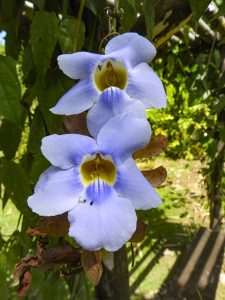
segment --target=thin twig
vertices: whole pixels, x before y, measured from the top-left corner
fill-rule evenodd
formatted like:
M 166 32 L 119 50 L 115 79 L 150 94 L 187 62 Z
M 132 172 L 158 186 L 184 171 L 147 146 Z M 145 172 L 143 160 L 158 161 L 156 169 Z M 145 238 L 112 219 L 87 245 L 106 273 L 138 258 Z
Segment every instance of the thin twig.
M 133 244 L 131 241 L 131 257 L 132 261 L 131 262 L 131 266 L 134 267 L 135 261 L 135 257 Z
M 22 213 L 20 213 L 19 218 L 17 223 L 16 230 L 18 230 L 20 222 L 23 216 Z
M 198 295 L 200 300 L 203 300 L 203 298 L 201 294 L 201 293 L 197 287 L 196 286 L 196 291 Z
M 79 35 L 81 21 L 83 13 L 85 2 L 85 0 L 81 0 L 79 10 L 78 17 L 78 21 L 77 26 L 75 32 L 73 47 L 73 52 L 76 52 L 77 47 L 77 43 Z
M 107 34 L 102 40 L 99 46 L 99 53 L 101 53 L 103 43 L 110 37 L 115 35 L 119 35 L 119 33 L 117 32 L 112 32 L 108 34 Z
M 211 59 L 213 52 L 213 51 L 215 47 L 216 39 L 214 36 L 213 41 L 210 51 L 207 64 L 207 68 L 208 68 L 211 61 Z

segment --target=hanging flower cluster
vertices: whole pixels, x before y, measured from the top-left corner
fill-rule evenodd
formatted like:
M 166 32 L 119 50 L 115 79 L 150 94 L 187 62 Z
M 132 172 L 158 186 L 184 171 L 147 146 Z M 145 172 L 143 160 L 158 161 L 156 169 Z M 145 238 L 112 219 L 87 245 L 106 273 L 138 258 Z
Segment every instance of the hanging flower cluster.
M 146 39 L 136 33 L 125 33 L 110 40 L 105 49 L 105 55 L 94 54 L 86 52 L 80 52 L 72 54 L 60 55 L 58 59 L 59 65 L 63 72 L 72 78 L 81 80 L 72 89 L 67 92 L 51 110 L 53 113 L 66 115 L 77 114 L 89 109 L 87 116 L 87 124 L 91 137 L 75 134 L 53 135 L 48 136 L 43 139 L 41 149 L 43 154 L 53 165 L 41 175 L 35 188 L 34 194 L 28 200 L 28 204 L 34 212 L 42 216 L 53 216 L 68 212 L 68 219 L 70 224 L 69 235 L 75 239 L 84 249 L 93 250 L 104 248 L 109 251 L 116 251 L 130 239 L 136 228 L 137 217 L 134 209 L 149 209 L 161 205 L 161 199 L 153 188 L 138 169 L 131 155 L 136 151 L 142 148 L 150 141 L 151 129 L 146 117 L 145 108 L 161 108 L 166 106 L 166 95 L 161 81 L 147 63 L 152 60 L 156 53 L 154 46 Z

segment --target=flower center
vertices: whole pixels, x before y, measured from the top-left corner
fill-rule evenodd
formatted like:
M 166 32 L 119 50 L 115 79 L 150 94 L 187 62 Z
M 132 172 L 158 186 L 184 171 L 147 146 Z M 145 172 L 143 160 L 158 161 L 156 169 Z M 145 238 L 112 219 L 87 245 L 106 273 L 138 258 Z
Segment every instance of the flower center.
M 96 179 L 100 179 L 112 187 L 115 182 L 116 178 L 117 171 L 116 173 L 116 168 L 114 164 L 110 159 L 111 158 L 105 157 L 103 158 L 101 154 L 100 153 L 96 153 L 96 154 L 90 157 L 85 159 L 82 163 L 80 167 L 80 171 L 82 182 L 85 186 L 87 186 L 94 182 Z
M 125 66 L 121 63 L 117 61 L 108 60 L 106 61 L 98 64 L 94 72 L 94 81 L 96 86 L 100 92 L 101 92 L 110 87 L 110 86 L 114 86 L 119 88 L 121 89 L 125 89 L 127 84 L 127 77 L 128 79 L 127 72 Z

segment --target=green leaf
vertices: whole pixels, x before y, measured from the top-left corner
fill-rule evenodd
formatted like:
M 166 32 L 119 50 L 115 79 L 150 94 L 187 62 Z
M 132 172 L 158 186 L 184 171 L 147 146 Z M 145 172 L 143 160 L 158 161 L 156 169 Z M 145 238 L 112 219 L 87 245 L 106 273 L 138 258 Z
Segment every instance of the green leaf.
M 31 27 L 31 32 L 30 30 L 31 37 L 30 39 L 32 48 L 33 56 L 34 61 L 36 66 L 39 77 L 42 78 L 45 74 L 50 64 L 52 54 L 56 44 L 59 30 L 58 25 L 58 20 L 55 14 L 44 11 L 38 11 L 35 15 Z
M 19 211 L 20 210 L 23 214 L 27 215 L 31 214 L 31 212 L 28 207 L 27 204 L 27 199 L 32 193 L 29 183 L 29 179 L 22 167 L 18 164 L 11 161 L 5 160 L 3 163 L 2 178 L 3 184 L 8 195 L 10 195 L 11 199 Z
M 32 166 L 31 172 L 30 173 L 30 177 L 32 181 L 35 185 L 39 177 L 50 165 L 49 161 L 42 155 L 44 154 L 36 154 L 38 155 L 34 155 L 34 160 Z
M 45 4 L 45 0 L 32 0 L 33 4 L 39 8 L 41 11 L 43 9 Z
M 224 16 L 225 14 L 225 2 L 222 2 L 220 6 L 218 6 L 219 9 L 215 17 L 217 18 L 221 16 Z
M 189 1 L 193 14 L 198 21 L 200 18 L 204 13 L 206 9 L 211 2 L 211 0 L 189 0 Z
M 146 26 L 147 34 L 148 39 L 152 39 L 153 31 L 155 23 L 155 11 L 154 4 L 155 0 L 145 0 L 143 3 L 143 9 L 145 21 Z
M 13 123 L 5 119 L 2 122 L 0 129 L 0 133 L 1 149 L 7 159 L 11 159 L 14 157 L 20 142 L 22 133 L 20 128 Z
M 21 113 L 20 98 L 21 100 L 21 89 L 16 70 L 16 61 L 12 58 L 0 55 L 0 112 L 5 118 L 14 123 L 19 124 Z
M 224 142 L 225 142 L 225 129 L 223 126 L 220 130 L 219 135 L 220 135 L 220 139 Z
M 69 53 L 73 52 L 73 49 L 75 36 L 77 32 L 78 19 L 70 16 L 66 16 L 62 21 L 60 24 L 59 42 L 63 53 Z M 81 21 L 80 26 L 80 27 L 77 39 L 78 39 L 76 46 L 76 51 L 80 51 L 82 48 L 84 44 L 85 38 L 85 25 L 83 21 Z
M 18 58 L 21 48 L 21 37 L 19 33 L 20 17 L 21 12 L 22 12 L 24 5 L 24 0 L 2 0 L 0 3 L 0 25 L 1 29 L 4 29 L 7 33 L 5 40 L 5 50 L 6 54 L 16 59 Z
M 169 74 L 173 72 L 175 64 L 175 60 L 173 55 L 169 55 L 167 59 L 167 65 L 166 66 L 169 73 Z
M 33 59 L 32 52 L 30 45 L 24 49 L 22 61 L 22 68 L 24 80 L 25 82 L 25 80 L 31 71 L 34 67 L 34 63 Z
M 137 12 L 135 6 L 131 0 L 121 0 L 120 3 L 120 8 L 122 8 L 124 12 L 121 22 L 120 34 L 121 33 L 123 33 L 131 30 L 131 29 L 136 22 L 137 20 Z
M 86 0 L 85 2 L 85 6 L 95 15 L 101 18 L 101 16 L 103 13 L 103 9 L 102 9 L 105 5 L 105 1 L 103 0 L 94 0 L 96 1 L 90 0 Z
M 16 26 L 18 26 L 14 20 L 14 18 L 11 23 L 8 27 L 7 30 L 7 34 L 5 40 L 5 52 L 7 56 L 10 56 L 17 60 L 21 49 L 21 42 L 18 37 L 18 34 Z
M 2 299 L 8 299 L 9 295 L 9 285 L 7 281 L 8 277 L 8 271 L 7 266 L 8 268 L 8 263 L 7 256 L 1 250 L 0 257 L 0 267 L 1 285 L 1 294 Z
M 36 295 L 41 298 L 39 299 L 51 299 L 58 300 L 67 299 L 71 299 L 69 292 L 68 286 L 66 285 L 66 281 L 60 279 L 60 274 L 59 270 L 53 270 L 50 272 L 40 272 L 40 270 L 33 268 L 32 271 L 32 285 L 30 289 L 30 295 Z M 74 299 L 78 299 L 75 295 Z M 33 297 L 29 299 L 35 299 Z M 85 299 L 85 297 L 82 298 Z
M 37 108 L 34 115 L 31 126 L 30 131 L 28 142 L 28 150 L 32 153 L 38 153 L 40 152 L 41 140 L 45 135 L 46 134 L 43 122 L 44 122 L 44 120 L 39 108 Z
M 18 13 L 20 13 L 22 8 L 24 5 L 24 0 L 1 0 L 0 3 L 0 20 L 1 24 L 4 28 L 5 30 L 5 26 L 7 26 L 11 21 L 15 21 L 13 19 L 17 20 Z
M 216 103 L 215 108 L 215 113 L 218 114 L 225 108 L 225 95 L 221 95 L 220 94 L 218 103 Z
M 46 84 L 48 88 L 40 91 L 38 98 L 39 98 L 40 108 L 42 114 L 44 118 L 46 127 L 48 131 L 48 134 L 59 133 L 63 133 L 63 129 L 62 116 L 53 114 L 48 110 L 51 108 L 57 103 L 61 96 L 67 92 L 75 83 L 74 81 L 64 75 L 61 71 L 57 70 L 52 70 L 47 73 L 46 80 Z
M 126 0 L 132 8 L 136 11 L 138 7 L 140 4 L 139 0 L 138 1 L 136 0 Z

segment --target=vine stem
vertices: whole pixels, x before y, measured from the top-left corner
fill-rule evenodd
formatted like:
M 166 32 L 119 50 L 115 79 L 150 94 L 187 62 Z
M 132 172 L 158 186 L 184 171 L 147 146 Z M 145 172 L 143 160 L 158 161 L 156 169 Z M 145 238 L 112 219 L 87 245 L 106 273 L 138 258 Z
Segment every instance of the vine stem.
M 78 17 L 78 21 L 77 26 L 75 32 L 74 39 L 73 48 L 73 52 L 76 52 L 77 48 L 77 43 L 79 35 L 80 28 L 81 22 L 82 17 L 85 3 L 85 0 L 81 0 L 79 10 Z
M 102 40 L 99 46 L 99 53 L 101 53 L 103 43 L 106 41 L 107 41 L 107 39 L 115 35 L 119 35 L 119 33 L 117 32 L 111 32 L 105 36 Z

